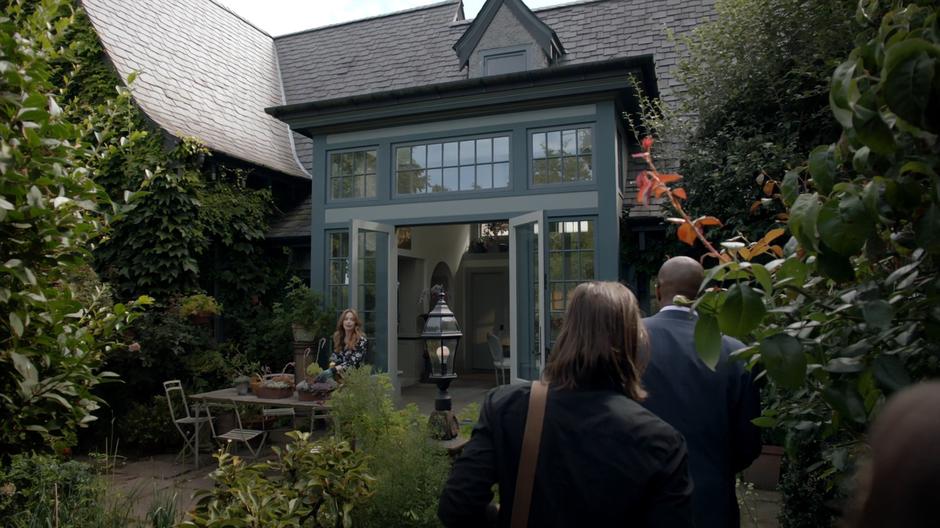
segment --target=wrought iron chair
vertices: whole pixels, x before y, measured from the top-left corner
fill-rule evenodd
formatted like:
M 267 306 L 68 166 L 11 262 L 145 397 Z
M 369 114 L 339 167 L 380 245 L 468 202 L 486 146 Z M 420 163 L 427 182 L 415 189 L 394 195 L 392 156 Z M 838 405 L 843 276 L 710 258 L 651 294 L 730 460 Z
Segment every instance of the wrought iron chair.
M 510 358 L 504 358 L 502 348 L 499 339 L 494 333 L 487 332 L 487 342 L 492 358 L 497 385 L 508 383 L 510 374 L 506 371 L 511 368 Z
M 208 414 L 208 409 L 203 405 L 190 405 L 181 384 L 180 380 L 170 380 L 163 383 L 166 396 L 172 420 L 184 441 L 183 447 L 178 455 L 178 460 L 183 460 L 189 450 L 194 454 L 194 466 L 199 467 L 199 434 L 201 426 L 208 422 L 212 428 L 211 418 Z M 188 435 L 186 426 L 192 426 L 192 436 Z M 202 410 L 207 410 L 207 416 L 199 416 Z M 174 406 L 174 400 L 178 400 L 178 404 Z
M 223 440 L 230 444 L 233 442 L 240 442 L 245 444 L 253 458 L 257 458 L 261 451 L 267 437 L 267 432 L 263 430 L 244 428 L 241 418 L 237 403 L 233 399 L 230 405 L 224 404 L 216 404 L 206 407 L 208 416 L 211 418 L 211 407 L 217 407 L 230 408 L 234 411 L 237 427 L 221 434 L 216 433 L 214 426 L 212 426 L 212 432 L 214 437 L 218 440 Z M 251 441 L 259 437 L 261 439 L 256 449 L 251 446 Z

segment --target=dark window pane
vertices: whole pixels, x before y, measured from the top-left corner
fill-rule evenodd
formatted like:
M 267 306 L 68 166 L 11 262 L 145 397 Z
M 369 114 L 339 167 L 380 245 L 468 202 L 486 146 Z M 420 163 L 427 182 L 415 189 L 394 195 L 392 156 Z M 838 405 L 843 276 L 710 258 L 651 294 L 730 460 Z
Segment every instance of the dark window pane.
M 480 139 L 476 141 L 476 163 L 490 163 L 492 160 L 492 139 L 487 138 L 485 139 Z
M 361 151 L 354 153 L 355 159 L 355 168 L 354 170 L 355 174 L 360 175 L 365 173 L 365 153 Z
M 340 155 L 336 154 L 331 154 L 330 157 L 331 162 L 330 171 L 330 175 L 335 178 L 342 175 L 342 170 L 341 159 Z
M 469 190 L 474 188 L 474 180 L 475 166 L 461 166 L 460 169 L 460 175 L 459 190 Z
M 576 130 L 565 130 L 562 134 L 562 151 L 564 155 L 573 155 L 577 153 L 576 146 Z
M 353 196 L 357 197 L 361 197 L 365 196 L 365 180 L 364 176 L 355 176 L 355 188 Z M 364 154 L 361 158 L 364 164 Z
M 400 147 L 396 149 L 396 165 L 398 170 L 407 170 L 411 164 L 411 151 L 409 147 Z
M 443 144 L 443 164 L 445 167 L 452 166 L 456 166 L 458 163 L 458 143 L 453 142 Z
M 536 184 L 541 184 L 548 183 L 548 177 L 547 173 L 548 167 L 548 161 L 545 159 L 535 159 L 533 162 L 533 182 Z
M 582 181 L 588 181 L 592 180 L 593 175 L 592 168 L 592 156 L 589 155 L 579 156 L 578 179 Z
M 377 151 L 371 150 L 366 152 L 366 172 L 369 174 L 374 174 L 378 171 L 376 170 L 377 158 Z
M 546 179 L 547 183 L 559 183 L 561 180 L 561 158 L 549 158 L 548 160 L 546 172 Z
M 376 175 L 373 173 L 365 175 L 365 197 L 376 197 Z
M 439 192 L 443 191 L 442 169 L 437 168 L 435 169 L 430 169 L 427 171 L 428 177 L 428 182 L 429 192 Z
M 493 166 L 493 188 L 504 188 L 509 187 L 509 163 L 498 163 Z
M 427 146 L 427 167 L 440 167 L 442 160 L 442 151 L 443 149 L 441 144 L 431 144 Z
M 546 133 L 537 133 L 532 135 L 532 153 L 533 158 L 544 158 L 546 155 Z
M 474 164 L 475 160 L 475 141 L 460 141 L 460 165 L 470 165 Z
M 565 288 L 564 283 L 556 283 L 551 285 L 550 291 L 551 301 L 551 311 L 563 311 L 565 308 Z
M 593 142 L 592 133 L 592 129 L 588 128 L 578 129 L 578 152 L 581 154 L 588 154 L 592 153 L 592 146 Z
M 594 243 L 593 222 L 584 220 L 580 221 L 581 227 L 580 241 L 579 246 L 582 250 L 587 249 L 593 249 L 595 245 Z
M 411 149 L 411 154 L 412 162 L 415 166 L 415 168 L 422 168 L 426 167 L 426 148 L 423 144 L 418 146 L 413 146 Z
M 580 274 L 579 278 L 582 280 L 592 280 L 594 277 L 594 255 L 593 251 L 581 252 L 580 261 Z
M 568 182 L 577 181 L 579 178 L 579 157 L 572 156 L 563 158 L 563 181 Z
M 331 198 L 341 198 L 343 189 L 342 180 L 341 178 L 331 178 Z
M 493 162 L 509 162 L 509 137 L 498 137 L 493 139 Z
M 547 156 L 559 156 L 561 147 L 561 131 L 547 132 Z
M 402 171 L 398 173 L 397 192 L 400 194 L 409 194 L 413 193 L 414 181 L 414 171 Z
M 449 167 L 444 169 L 443 174 L 443 186 L 445 191 L 455 191 L 459 189 L 459 173 L 457 167 Z

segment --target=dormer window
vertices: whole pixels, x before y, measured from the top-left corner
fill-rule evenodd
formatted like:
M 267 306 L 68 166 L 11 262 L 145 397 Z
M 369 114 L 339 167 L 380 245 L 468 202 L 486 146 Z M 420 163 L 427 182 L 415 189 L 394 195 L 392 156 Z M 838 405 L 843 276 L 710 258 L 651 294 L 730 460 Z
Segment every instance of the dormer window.
M 511 51 L 501 51 L 483 52 L 483 75 L 497 75 L 523 71 L 527 70 L 527 54 L 525 49 Z

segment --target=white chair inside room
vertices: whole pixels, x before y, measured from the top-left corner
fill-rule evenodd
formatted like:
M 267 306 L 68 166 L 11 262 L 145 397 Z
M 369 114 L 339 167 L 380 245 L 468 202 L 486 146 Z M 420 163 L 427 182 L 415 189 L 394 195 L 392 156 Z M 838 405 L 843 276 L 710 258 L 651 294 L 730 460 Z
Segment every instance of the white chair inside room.
M 510 358 L 503 357 L 503 353 L 499 338 L 491 332 L 487 334 L 487 342 L 492 358 L 495 376 L 497 385 L 507 384 L 509 380 Z

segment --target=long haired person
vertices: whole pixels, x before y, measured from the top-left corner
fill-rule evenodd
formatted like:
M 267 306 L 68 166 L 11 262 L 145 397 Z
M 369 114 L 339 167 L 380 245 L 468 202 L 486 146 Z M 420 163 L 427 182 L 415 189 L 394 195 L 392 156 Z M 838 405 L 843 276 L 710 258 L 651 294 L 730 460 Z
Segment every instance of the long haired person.
M 624 285 L 612 282 L 590 282 L 579 285 L 571 295 L 565 319 L 544 371 L 544 379 L 549 385 L 527 521 L 529 526 L 548 527 L 594 526 L 683 527 L 692 525 L 691 497 L 692 485 L 688 472 L 685 442 L 680 433 L 639 405 L 645 394 L 640 382 L 645 363 L 645 335 L 636 298 Z M 498 483 L 501 502 L 496 525 L 509 526 L 532 384 L 517 384 L 495 388 L 485 398 L 478 421 L 442 492 L 438 515 L 447 527 L 486 526 L 493 485 Z

